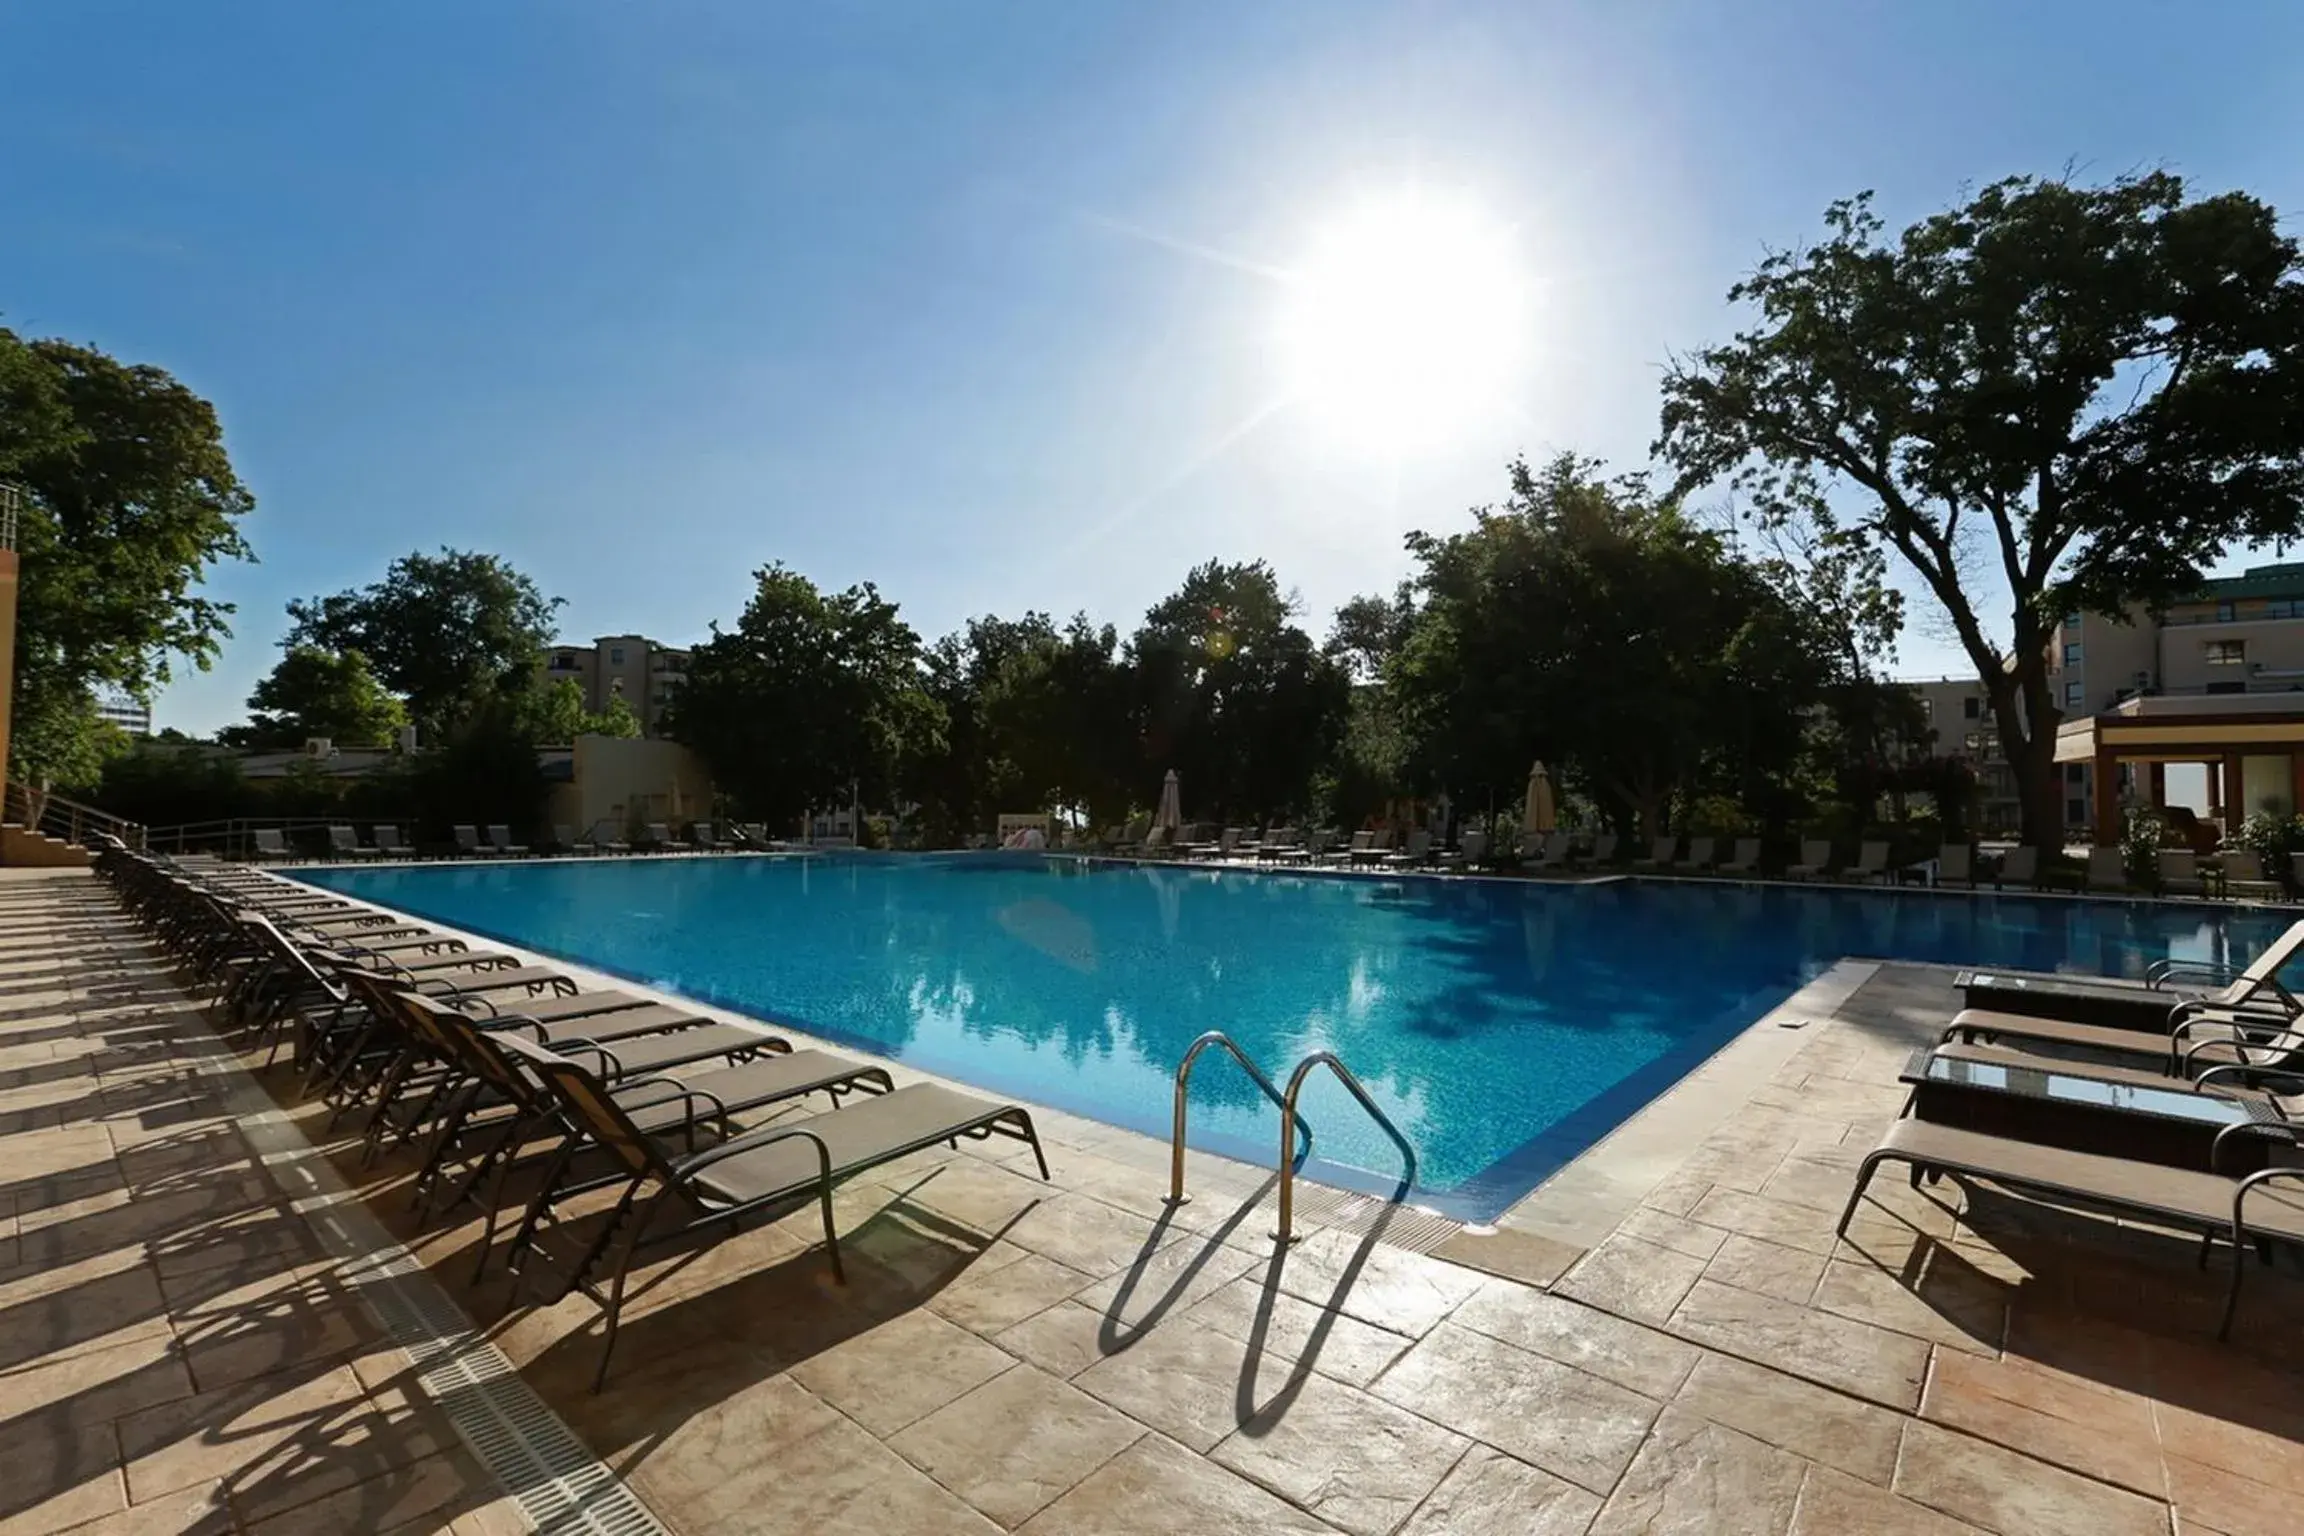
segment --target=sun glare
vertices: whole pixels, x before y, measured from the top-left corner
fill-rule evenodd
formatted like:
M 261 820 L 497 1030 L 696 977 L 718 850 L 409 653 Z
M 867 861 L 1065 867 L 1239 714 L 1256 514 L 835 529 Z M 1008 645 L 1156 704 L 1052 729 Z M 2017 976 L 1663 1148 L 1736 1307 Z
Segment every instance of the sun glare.
M 1515 390 L 1525 351 L 1530 282 L 1511 230 L 1469 200 L 1416 191 L 1360 203 L 1317 231 L 1289 276 L 1278 334 L 1281 367 L 1289 397 L 1325 429 L 1357 445 L 1398 455 L 1442 447 L 1503 410 Z

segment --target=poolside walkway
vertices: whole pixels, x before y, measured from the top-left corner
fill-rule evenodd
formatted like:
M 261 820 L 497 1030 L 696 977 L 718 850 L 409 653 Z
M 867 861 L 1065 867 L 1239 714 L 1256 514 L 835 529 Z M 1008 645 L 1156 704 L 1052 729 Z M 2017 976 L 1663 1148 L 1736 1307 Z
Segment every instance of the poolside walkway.
M 1589 1252 L 1524 1235 L 1497 1266 L 1551 1280 L 1534 1287 L 1344 1231 L 1319 1231 L 1276 1261 L 1257 1171 L 1195 1157 L 1193 1203 L 1164 1210 L 1165 1150 L 1137 1136 L 1052 1116 L 1053 1187 L 979 1151 L 918 1157 L 839 1197 L 850 1284 L 832 1287 L 803 1219 L 655 1266 L 631 1306 L 607 1392 L 587 1392 L 599 1342 L 594 1309 L 580 1299 L 499 1319 L 505 1281 L 465 1290 L 475 1227 L 409 1228 L 403 1156 L 366 1170 L 309 1108 L 293 1119 L 484 1325 L 529 1382 L 672 1530 L 916 1536 L 1315 1532 L 1460 1536 L 1689 1531 L 2269 1536 L 2294 1530 L 2304 1485 L 2304 1283 L 2252 1274 L 2237 1348 L 2212 1341 L 2222 1276 L 2195 1271 L 2191 1243 L 2005 1198 L 1884 1180 L 1845 1244 L 1830 1234 L 1855 1161 L 1900 1104 L 1896 1067 L 1951 1007 L 1944 972 L 1888 966 L 1816 1025 L 1776 1076 Z M 526 1527 L 363 1302 L 358 1269 L 339 1261 L 231 1115 L 212 1034 L 92 878 L 0 875 L 0 1530 L 490 1530 Z

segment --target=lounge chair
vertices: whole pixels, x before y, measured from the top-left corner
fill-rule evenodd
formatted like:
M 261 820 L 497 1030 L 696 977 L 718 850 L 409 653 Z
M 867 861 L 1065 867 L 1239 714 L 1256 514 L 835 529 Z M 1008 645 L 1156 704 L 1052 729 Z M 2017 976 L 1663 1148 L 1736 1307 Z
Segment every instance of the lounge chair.
M 1617 834 L 1610 832 L 1602 832 L 1595 836 L 1590 858 L 1593 863 L 1599 865 L 1609 865 L 1615 861 L 1619 840 Z
M 1785 872 L 1788 878 L 1806 880 L 1821 879 L 1832 863 L 1832 847 L 1829 840 L 1811 839 L 1801 842 L 1799 860 L 1788 867 Z
M 1910 1165 L 1915 1177 L 1951 1173 L 1987 1179 L 2019 1190 L 2104 1205 L 2232 1243 L 2233 1269 L 2218 1338 L 2230 1336 L 2249 1248 L 2268 1238 L 2304 1244 L 2304 1199 L 2295 1191 L 2272 1188 L 2279 1180 L 2304 1181 L 2304 1167 L 2276 1166 L 2239 1178 L 2036 1144 L 1910 1119 L 1900 1119 L 1863 1162 L 1836 1231 L 1843 1237 L 1876 1169 L 1886 1160 Z M 2281 1126 L 2251 1126 L 2249 1131 L 2300 1144 L 2294 1128 Z
M 1975 1015 L 2022 1022 L 2063 1021 L 2085 1028 L 2108 1029 L 2152 1037 L 2169 1035 L 2188 1019 L 2204 1015 L 2221 1020 L 2241 1014 L 2278 1028 L 2304 1018 L 2304 1003 L 2281 982 L 2280 972 L 2304 955 L 2304 920 L 2294 923 L 2239 971 L 2193 961 L 2161 960 L 2147 968 L 2144 987 L 2127 986 L 2102 978 L 2007 971 L 1969 973 L 1962 1019 Z M 2067 1043 L 2091 1044 L 2093 1039 L 2080 1035 Z
M 605 1309 L 605 1336 L 592 1388 L 603 1387 L 615 1342 L 628 1273 L 641 1247 L 689 1240 L 703 1232 L 731 1233 L 743 1219 L 760 1213 L 778 1217 L 812 1198 L 820 1208 L 828 1263 L 836 1283 L 845 1280 L 832 1199 L 836 1186 L 861 1173 L 938 1144 L 1002 1135 L 1031 1146 L 1043 1178 L 1048 1176 L 1045 1155 L 1028 1111 L 1020 1106 L 978 1098 L 935 1084 L 915 1084 L 848 1107 L 738 1135 L 701 1151 L 691 1151 L 697 1131 L 713 1128 L 693 1118 L 669 1134 L 636 1124 L 632 1099 L 609 1096 L 597 1076 L 576 1063 L 539 1056 L 530 1059 L 569 1122 L 599 1147 L 614 1148 L 621 1166 L 591 1187 L 624 1185 L 616 1210 L 628 1213 L 651 1185 L 655 1188 L 635 1220 L 609 1223 L 571 1267 L 568 1285 L 585 1288 Z M 563 1174 L 537 1194 L 514 1246 L 527 1248 L 558 1200 L 577 1191 Z M 605 1294 L 588 1282 L 596 1270 L 607 1275 Z
M 1521 858 L 1525 868 L 1531 870 L 1547 870 L 1565 867 L 1569 861 L 1572 849 L 1572 836 L 1564 830 L 1546 833 L 1525 832 L 1522 837 Z
M 456 852 L 459 857 L 479 856 L 485 852 L 478 827 L 473 824 L 456 824 L 451 828 Z
M 1735 840 L 1732 856 L 1717 866 L 1717 872 L 1725 876 L 1753 876 L 1759 872 L 1762 852 L 1762 841 L 1757 838 L 1743 838 Z
M 587 840 L 592 850 L 597 853 L 606 852 L 621 853 L 630 852 L 629 845 L 620 837 L 622 826 L 611 818 L 603 818 L 595 823 Z
M 2021 885 L 2037 889 L 2039 884 L 2038 849 L 2030 844 L 2020 844 L 2010 849 L 2002 858 L 1994 878 L 1995 888 L 2009 885 Z
M 635 848 L 640 851 L 663 853 L 672 851 L 674 844 L 667 824 L 651 823 L 644 826 L 642 834 L 635 842 Z
M 1355 868 L 1386 863 L 1393 853 L 1392 842 L 1394 834 L 1390 828 L 1381 828 L 1367 834 L 1365 843 L 1357 836 L 1347 854 L 1349 864 Z
M 403 840 L 397 826 L 377 825 L 371 828 L 371 835 L 377 854 L 392 858 L 415 858 L 415 849 Z
M 1437 862 L 1443 867 L 1455 871 L 1463 871 L 1476 867 L 1486 855 L 1488 838 L 1486 833 L 1478 831 L 1468 831 L 1462 835 L 1457 849 L 1440 857 Z
M 1678 844 L 1677 836 L 1666 835 L 1655 837 L 1652 841 L 1649 853 L 1632 861 L 1632 869 L 1660 872 L 1669 869 L 1673 864 Z
M 2278 882 L 2267 877 L 2260 855 L 2250 850 L 2234 850 L 2220 855 L 2224 892 L 2230 896 L 2277 900 L 2284 894 Z
M 355 828 L 349 825 L 331 825 L 328 829 L 330 857 L 373 858 L 379 853 L 378 848 L 360 845 Z
M 2092 846 L 2089 850 L 2086 880 L 2089 890 L 2125 892 L 2129 886 L 2123 849 L 2116 845 Z
M 574 854 L 588 851 L 588 845 L 579 838 L 571 824 L 554 824 L 552 828 L 552 850 L 558 854 Z
M 1670 868 L 1677 873 L 1701 874 L 1711 871 L 1719 861 L 1720 840 L 1716 838 L 1690 837 L 1686 855 L 1674 861 Z
M 1432 852 L 1432 834 L 1427 830 L 1421 827 L 1410 830 L 1404 849 L 1389 854 L 1383 859 L 1384 866 L 1392 868 L 1408 868 L 1417 867 L 1429 862 Z
M 1141 858 L 1165 858 L 1173 856 L 1176 851 L 1176 829 L 1168 826 L 1154 826 L 1146 833 L 1137 851 Z
M 731 846 L 716 837 L 709 822 L 692 822 L 689 829 L 692 843 L 700 852 L 715 852 L 723 850 Z
M 1845 872 L 1849 877 L 1868 883 L 1877 882 L 1894 883 L 1895 876 L 1889 865 L 1890 844 L 1882 840 L 1868 840 L 1860 843 L 1858 861 Z
M 1937 883 L 1941 885 L 1957 883 L 1973 888 L 1975 881 L 1974 848 L 1969 842 L 1943 844 L 1938 851 Z
M 252 831 L 252 858 L 257 860 L 274 859 L 284 860 L 293 856 L 282 831 L 275 828 L 257 828 Z
M 2162 848 L 2156 851 L 2155 870 L 2158 887 L 2163 894 L 2204 895 L 2207 888 L 2198 865 L 2197 857 L 2191 850 Z
M 491 852 L 508 857 L 523 857 L 529 852 L 526 846 L 514 842 L 508 824 L 491 824 L 486 828 Z

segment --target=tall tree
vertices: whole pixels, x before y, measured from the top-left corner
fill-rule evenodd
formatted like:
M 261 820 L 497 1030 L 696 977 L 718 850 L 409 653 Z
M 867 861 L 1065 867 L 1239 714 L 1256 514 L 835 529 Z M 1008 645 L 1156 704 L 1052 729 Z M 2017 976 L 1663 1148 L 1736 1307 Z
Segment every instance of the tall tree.
M 555 681 L 539 682 L 522 700 L 521 719 L 526 733 L 540 744 L 567 745 L 581 734 L 635 739 L 643 733 L 641 721 L 621 694 L 612 694 L 602 711 L 587 710 L 582 688 L 574 679 L 562 678 Z
M 2066 612 L 2160 605 L 2196 589 L 2203 568 L 2234 542 L 2294 537 L 2304 519 L 2304 268 L 2271 207 L 2239 192 L 2188 201 L 2180 178 L 2157 172 L 2090 187 L 2024 177 L 2008 179 L 1886 241 L 1867 194 L 1831 205 L 1821 243 L 1768 258 L 1729 295 L 1759 309 L 1760 324 L 1675 366 L 1666 380 L 1660 448 L 1693 484 L 1725 477 L 1772 495 L 1797 475 L 1853 491 L 1863 507 L 1848 529 L 1896 553 L 1944 609 L 1989 698 L 2019 784 L 2025 840 L 2046 848 L 2061 842 L 2062 814 L 2052 755 L 2059 713 L 2047 679 L 2047 647 Z M 1997 585 L 2009 600 L 2005 627 L 1985 617 Z
M 254 503 L 230 465 L 214 408 L 158 367 L 122 364 L 102 352 L 56 340 L 25 341 L 0 329 L 0 475 L 23 486 L 13 767 L 28 782 L 83 782 L 106 741 L 90 701 L 92 690 L 108 687 L 140 695 L 167 681 L 177 658 L 206 670 L 229 635 L 230 606 L 201 596 L 199 586 L 216 563 L 250 557 L 238 523 Z
M 1189 804 L 1222 817 L 1248 819 L 1299 812 L 1309 804 L 1315 776 L 1330 764 L 1345 730 L 1350 678 L 1294 620 L 1296 605 L 1264 561 L 1230 565 L 1212 560 L 1190 571 L 1179 589 L 1153 607 L 1128 643 L 1142 751 L 1137 779 L 1147 797 L 1169 766 L 1179 770 Z
M 700 752 L 718 783 L 754 815 L 788 825 L 816 807 L 847 803 L 852 786 L 866 801 L 884 803 L 896 790 L 898 768 L 907 757 L 930 749 L 942 734 L 941 712 L 922 688 L 919 637 L 869 583 L 831 594 L 779 564 L 758 571 L 756 590 L 732 630 L 719 630 L 692 651 L 686 678 L 664 718 L 666 733 Z
M 546 598 L 534 581 L 497 555 L 442 549 L 436 556 L 416 552 L 395 561 L 379 583 L 287 606 L 293 623 L 287 643 L 364 654 L 386 686 L 406 699 L 409 713 L 428 741 L 448 735 L 458 725 L 498 704 L 515 705 L 532 686 L 541 651 L 554 636 L 558 598 Z
M 235 745 L 279 748 L 296 746 L 311 738 L 324 738 L 344 747 L 364 748 L 390 745 L 407 719 L 403 705 L 378 681 L 365 656 L 357 651 L 332 652 L 308 645 L 291 645 L 271 673 L 259 683 L 247 702 L 252 713 L 250 725 L 230 734 Z

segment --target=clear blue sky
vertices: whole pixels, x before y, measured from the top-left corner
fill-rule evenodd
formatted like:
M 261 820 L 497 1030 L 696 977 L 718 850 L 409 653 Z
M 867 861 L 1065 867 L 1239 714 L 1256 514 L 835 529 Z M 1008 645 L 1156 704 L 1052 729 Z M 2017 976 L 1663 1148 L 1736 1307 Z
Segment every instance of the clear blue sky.
M 229 720 L 274 656 L 286 599 L 366 582 L 407 549 L 448 544 L 501 551 L 565 600 L 565 636 L 637 631 L 681 643 L 738 611 L 756 565 L 779 558 L 827 584 L 873 579 L 932 637 L 974 612 L 1081 608 L 1126 627 L 1199 559 L 1270 557 L 1322 630 L 1335 603 L 1398 578 L 1403 529 L 1448 526 L 1500 491 L 1505 460 L 1570 447 L 1632 465 L 1646 455 L 1663 361 L 1731 328 L 1722 292 L 1768 246 L 1806 237 L 1828 199 L 1870 186 L 1898 222 L 2010 171 L 2111 173 L 2153 165 L 2304 206 L 2304 5 L 2264 3 L 1351 4 L 990 4 L 231 3 L 0 0 L 0 322 L 165 365 L 215 401 L 259 509 L 248 527 L 262 564 L 220 572 L 214 587 L 241 610 L 222 665 L 163 696 L 160 721 L 202 730 Z M 1291 281 L 1357 207 L 1402 205 L 1404 187 L 1488 219 L 1525 276 L 1490 367 L 1499 401 L 1401 441 L 1330 399 L 1287 338 Z M 1922 624 L 1904 645 L 1904 671 L 1958 667 Z

